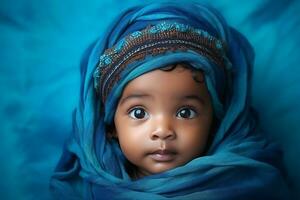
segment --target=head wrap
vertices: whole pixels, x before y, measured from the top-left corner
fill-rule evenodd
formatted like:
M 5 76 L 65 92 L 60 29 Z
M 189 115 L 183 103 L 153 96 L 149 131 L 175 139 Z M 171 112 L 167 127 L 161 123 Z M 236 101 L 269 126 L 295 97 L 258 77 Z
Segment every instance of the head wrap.
M 58 198 L 67 199 L 83 198 L 88 199 L 167 199 L 171 198 L 184 199 L 282 199 L 286 198 L 287 190 L 281 171 L 281 153 L 276 145 L 265 140 L 256 124 L 248 102 L 249 85 L 254 56 L 253 49 L 245 38 L 236 30 L 228 26 L 220 14 L 211 7 L 195 3 L 170 3 L 166 2 L 135 7 L 127 10 L 114 21 L 103 39 L 98 41 L 94 45 L 87 53 L 83 62 L 81 96 L 80 103 L 74 114 L 74 133 L 66 143 L 62 157 L 51 180 L 51 188 Z M 106 125 L 112 123 L 116 106 L 124 88 L 128 82 L 145 73 L 168 65 L 182 62 L 187 63 L 194 68 L 202 70 L 205 76 L 205 80 L 212 99 L 214 111 L 218 121 L 218 127 L 213 141 L 206 155 L 195 159 L 184 165 L 159 174 L 152 175 L 136 180 L 131 180 L 125 169 L 125 158 L 116 142 L 106 138 Z

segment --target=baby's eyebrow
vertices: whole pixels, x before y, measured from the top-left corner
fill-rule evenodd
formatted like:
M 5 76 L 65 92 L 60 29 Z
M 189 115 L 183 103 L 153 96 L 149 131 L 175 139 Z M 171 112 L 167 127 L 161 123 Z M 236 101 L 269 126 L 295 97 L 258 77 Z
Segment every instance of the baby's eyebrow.
M 205 104 L 205 102 L 203 98 L 197 95 L 184 95 L 186 96 L 181 96 L 177 97 L 178 99 L 183 100 L 193 100 L 197 101 L 202 104 Z
M 127 101 L 131 99 L 136 99 L 147 98 L 151 98 L 151 96 L 147 94 L 131 94 L 125 97 L 120 100 L 120 105 L 125 103 Z

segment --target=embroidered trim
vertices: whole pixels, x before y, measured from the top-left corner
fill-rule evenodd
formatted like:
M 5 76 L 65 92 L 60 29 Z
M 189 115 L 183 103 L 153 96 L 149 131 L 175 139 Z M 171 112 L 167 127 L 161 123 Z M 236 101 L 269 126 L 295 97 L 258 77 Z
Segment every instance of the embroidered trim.
M 102 94 L 102 101 L 104 103 L 108 93 L 116 82 L 119 81 L 121 73 L 127 65 L 135 61 L 144 59 L 148 55 L 155 56 L 170 51 L 181 51 L 192 50 L 208 58 L 218 65 L 223 66 L 224 64 L 225 46 L 223 42 L 212 36 L 207 32 L 200 29 L 196 29 L 188 25 L 176 23 L 176 22 L 171 23 L 163 22 L 153 26 L 149 26 L 143 30 L 134 32 L 128 36 L 119 41 L 116 45 L 111 48 L 106 50 L 100 58 L 99 64 L 94 73 L 94 85 L 96 90 Z

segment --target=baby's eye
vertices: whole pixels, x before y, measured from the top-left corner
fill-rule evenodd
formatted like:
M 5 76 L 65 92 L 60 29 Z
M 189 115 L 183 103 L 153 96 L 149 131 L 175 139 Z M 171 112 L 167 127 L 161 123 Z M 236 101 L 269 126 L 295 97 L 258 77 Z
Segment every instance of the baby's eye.
M 136 119 L 143 119 L 148 118 L 149 114 L 142 108 L 132 108 L 134 109 L 130 110 L 129 115 L 131 118 Z
M 197 114 L 193 109 L 189 108 L 183 108 L 181 109 L 177 112 L 176 117 L 180 118 L 189 119 L 195 118 L 197 115 Z

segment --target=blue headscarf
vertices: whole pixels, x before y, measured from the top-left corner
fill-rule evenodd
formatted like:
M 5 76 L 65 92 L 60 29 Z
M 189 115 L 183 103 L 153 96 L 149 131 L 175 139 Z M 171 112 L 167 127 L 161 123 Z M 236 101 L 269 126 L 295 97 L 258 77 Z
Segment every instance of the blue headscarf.
M 249 105 L 248 99 L 251 75 L 254 57 L 253 49 L 245 38 L 233 28 L 229 27 L 217 11 L 210 7 L 195 3 L 158 3 L 131 8 L 120 15 L 112 24 L 104 38 L 96 42 L 87 53 L 82 64 L 82 83 L 80 104 L 74 113 L 74 133 L 66 143 L 62 157 L 51 180 L 51 189 L 58 199 L 170 199 L 286 199 L 288 194 L 282 173 L 281 158 L 281 152 L 276 145 L 265 140 L 256 123 Z M 125 169 L 125 158 L 116 142 L 106 138 L 106 125 L 112 123 L 117 103 L 123 89 L 129 81 L 149 71 L 179 62 L 189 63 L 192 67 L 203 70 L 208 88 L 213 101 L 214 112 L 217 117 L 218 125 L 215 135 L 206 155 L 195 159 L 184 165 L 165 172 L 149 176 L 136 180 L 131 180 Z M 176 51 L 154 56 L 148 56 L 143 59 L 133 63 L 129 69 L 123 71 L 118 81 L 110 91 L 105 101 L 101 103 L 101 92 L 97 94 L 94 85 L 94 73 L 99 63 L 100 56 L 104 54 L 105 50 L 111 48 L 131 33 L 144 29 L 149 25 L 154 25 L 162 22 L 180 23 L 206 31 L 226 44 L 226 66 L 222 69 L 206 57 L 191 51 Z

